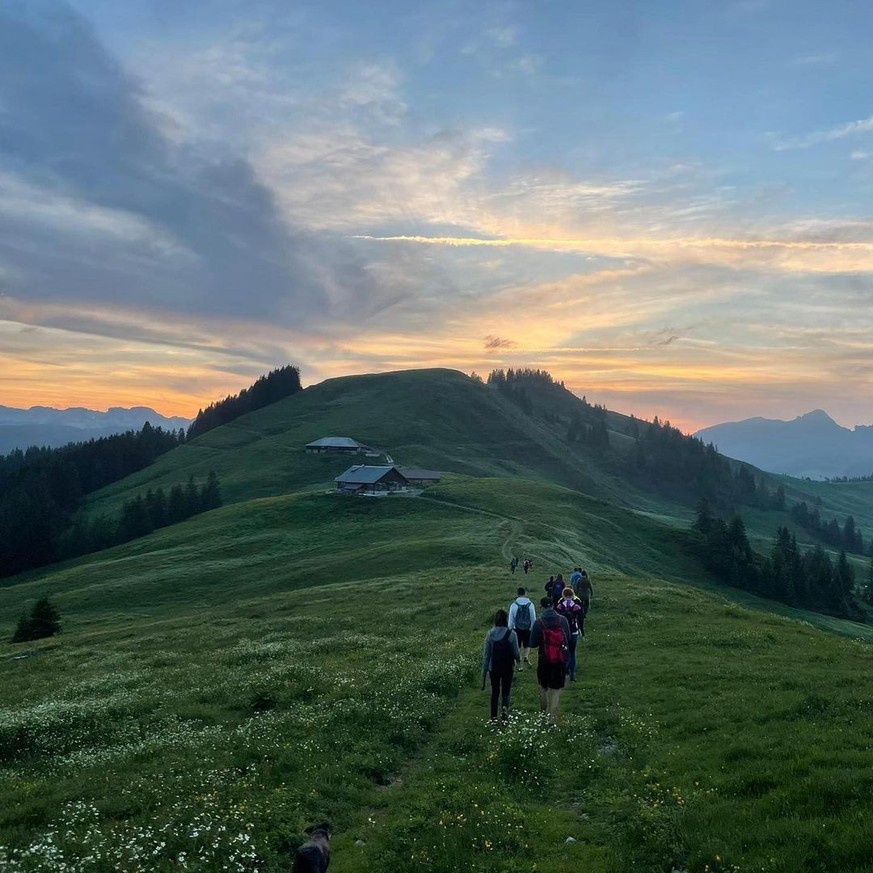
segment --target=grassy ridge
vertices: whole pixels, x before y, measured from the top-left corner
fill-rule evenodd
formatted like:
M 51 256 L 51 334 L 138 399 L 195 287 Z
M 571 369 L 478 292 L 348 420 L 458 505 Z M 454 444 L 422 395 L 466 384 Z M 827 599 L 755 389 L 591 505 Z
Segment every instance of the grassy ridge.
M 287 590 L 401 575 L 438 565 L 448 568 L 468 565 L 499 549 L 502 534 L 492 518 L 464 513 L 446 505 L 406 498 L 388 500 L 338 499 L 332 495 L 304 494 L 262 499 L 222 508 L 122 546 L 81 558 L 52 573 L 34 573 L 2 591 L 4 609 L 0 615 L 0 633 L 7 636 L 24 604 L 48 590 L 66 615 L 70 629 L 115 621 L 117 617 L 159 618 Z
M 873 733 L 873 701 L 860 679 L 871 669 L 870 629 L 717 588 L 680 545 L 690 510 L 627 487 L 540 418 L 524 415 L 499 393 L 450 370 L 331 380 L 209 433 L 93 498 L 88 511 L 113 513 L 135 493 L 217 470 L 229 505 L 131 543 L 14 580 L 0 591 L 0 633 L 7 639 L 21 610 L 49 591 L 64 615 L 64 635 L 39 644 L 37 657 L 12 661 L 18 647 L 0 647 L 0 870 L 283 870 L 307 823 L 326 817 L 337 827 L 333 871 L 418 871 L 722 871 L 873 870 L 873 842 L 863 816 L 873 794 L 868 737 Z M 514 721 L 503 731 L 490 727 L 479 682 L 480 645 L 496 606 L 507 606 L 519 582 L 538 594 L 547 576 L 581 563 L 594 575 L 595 605 L 581 657 L 580 681 L 565 692 L 563 728 L 556 734 L 540 722 L 532 673 L 517 677 Z M 397 461 L 453 471 L 420 498 L 340 499 L 324 491 L 349 460 L 305 455 L 302 444 L 327 433 L 347 434 L 391 452 Z M 787 481 L 790 500 L 820 493 L 838 513 L 873 522 L 868 487 Z M 749 532 L 763 550 L 784 513 L 748 513 Z M 512 553 L 534 558 L 533 576 L 508 575 Z
M 582 443 L 567 442 L 563 421 L 574 414 L 578 401 L 557 385 L 539 385 L 534 413 L 526 414 L 498 391 L 452 370 L 421 370 L 331 379 L 216 429 L 160 458 L 156 464 L 89 497 L 85 513 L 118 516 L 122 503 L 151 488 L 169 488 L 193 475 L 202 483 L 213 469 L 218 474 L 226 503 L 307 490 L 318 491 L 332 488 L 333 478 L 360 457 L 310 456 L 302 449 L 308 441 L 330 434 L 351 436 L 388 452 L 397 463 L 431 467 L 454 474 L 550 482 L 638 510 L 674 526 L 685 526 L 692 514 L 689 508 L 632 485 Z M 789 507 L 794 501 L 820 499 L 825 517 L 853 515 L 868 539 L 873 533 L 873 483 L 824 484 L 760 473 L 772 490 L 780 483 L 785 487 Z M 744 509 L 744 515 L 756 549 L 768 552 L 776 528 L 786 523 L 804 544 L 815 544 L 810 534 L 798 528 L 788 513 Z M 630 437 L 611 431 L 612 449 L 627 453 L 626 464 L 633 463 Z M 627 417 L 609 412 L 609 427 L 626 428 Z
M 1 590 L 0 631 L 11 627 L 20 605 L 50 588 L 67 620 L 65 634 L 42 645 L 36 659 L 0 662 L 0 861 L 11 871 L 58 868 L 63 861 L 84 870 L 282 870 L 306 823 L 327 816 L 337 826 L 335 868 L 341 871 L 540 871 L 713 870 L 868 870 L 873 844 L 863 817 L 873 786 L 869 770 L 873 702 L 859 679 L 873 667 L 873 649 L 794 620 L 744 608 L 714 591 L 677 548 L 669 526 L 554 485 L 514 480 L 455 480 L 428 491 L 427 499 L 340 499 L 318 494 L 288 495 L 229 506 L 143 539 Z M 531 586 L 581 560 L 594 570 L 595 603 L 582 656 L 581 681 L 565 692 L 563 729 L 556 735 L 539 724 L 532 673 L 520 673 L 516 691 L 517 720 L 497 735 L 486 725 L 486 698 L 478 689 L 480 644 L 495 606 L 507 604 L 522 575 L 509 576 L 505 556 L 516 550 L 536 561 Z
M 306 456 L 304 444 L 325 435 L 347 435 L 388 452 L 396 462 L 477 476 L 523 477 L 552 482 L 623 502 L 634 492 L 605 472 L 585 450 L 567 445 L 562 432 L 543 420 L 524 414 L 500 393 L 454 370 L 425 370 L 331 379 L 212 431 L 160 459 L 149 468 L 96 494 L 89 503 L 89 512 L 118 513 L 122 502 L 151 487 L 168 487 L 192 474 L 202 480 L 213 468 L 219 476 L 226 502 L 284 493 L 306 487 L 323 487 L 357 459 Z

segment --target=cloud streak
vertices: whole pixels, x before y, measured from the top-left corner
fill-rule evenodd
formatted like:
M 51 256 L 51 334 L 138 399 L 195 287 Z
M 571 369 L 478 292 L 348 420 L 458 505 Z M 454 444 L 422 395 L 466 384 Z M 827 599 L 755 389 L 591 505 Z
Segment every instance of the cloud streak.
M 797 138 L 776 141 L 773 145 L 774 151 L 783 151 L 809 148 L 820 144 L 837 141 L 845 138 L 873 131 L 873 116 L 857 120 L 824 130 L 815 131 Z
M 771 239 L 746 240 L 737 239 L 681 237 L 655 239 L 615 238 L 504 238 L 488 239 L 476 237 L 433 237 L 417 235 L 378 236 L 358 235 L 352 238 L 381 243 L 411 243 L 420 245 L 456 248 L 475 247 L 532 249 L 557 252 L 571 252 L 615 258 L 639 258 L 659 261 L 725 264 L 741 267 L 766 267 L 787 271 L 838 273 L 845 272 L 873 272 L 873 242 L 781 240 Z

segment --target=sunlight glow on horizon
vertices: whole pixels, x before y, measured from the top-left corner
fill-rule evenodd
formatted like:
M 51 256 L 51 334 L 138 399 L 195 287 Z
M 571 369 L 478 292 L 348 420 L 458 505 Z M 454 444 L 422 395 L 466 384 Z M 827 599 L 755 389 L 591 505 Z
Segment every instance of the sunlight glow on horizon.
M 144 406 L 187 417 L 284 363 L 299 365 L 304 385 L 341 375 L 438 366 L 483 374 L 504 366 L 541 367 L 592 400 L 647 418 L 657 415 L 687 429 L 759 415 L 789 419 L 817 407 L 850 424 L 873 424 L 873 133 L 866 76 L 873 22 L 813 4 L 662 4 L 620 10 L 612 3 L 535 5 L 421 4 L 380 17 L 352 3 L 312 5 L 297 17 L 276 0 L 249 6 L 217 4 L 208 17 L 185 3 L 154 17 L 139 0 L 56 0 L 32 15 L 27 4 L 0 5 L 0 27 L 9 37 L 0 88 L 0 401 L 11 406 Z

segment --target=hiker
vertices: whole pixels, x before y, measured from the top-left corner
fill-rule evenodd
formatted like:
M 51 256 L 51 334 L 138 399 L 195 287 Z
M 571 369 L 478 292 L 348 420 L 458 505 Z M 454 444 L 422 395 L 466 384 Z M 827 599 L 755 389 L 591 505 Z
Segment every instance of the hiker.
M 580 578 L 578 583 L 575 587 L 575 591 L 581 603 L 583 612 L 583 617 L 587 616 L 593 596 L 593 590 L 589 576 L 585 570 L 580 570 Z
M 518 556 L 512 556 L 510 563 L 510 570 L 513 575 L 515 573 L 519 562 Z
M 510 703 L 510 696 L 513 677 L 513 666 L 520 661 L 519 649 L 516 633 L 508 627 L 508 615 L 506 610 L 500 608 L 496 613 L 493 626 L 486 636 L 483 651 L 482 680 L 482 690 L 485 690 L 486 676 L 490 675 L 491 685 L 491 696 L 490 715 L 492 722 L 497 720 L 498 696 L 501 700 L 503 721 L 507 719 Z
M 581 568 L 575 567 L 570 577 L 570 586 L 574 589 L 574 593 L 577 589 L 578 583 L 582 576 Z
M 536 613 L 534 604 L 526 595 L 525 587 L 518 587 L 517 592 L 517 597 L 510 606 L 508 623 L 508 627 L 516 633 L 520 651 L 521 661 L 518 667 L 520 673 L 525 665 L 532 666 L 529 657 L 530 635 L 531 629 L 536 618 Z
M 567 620 L 570 631 L 570 642 L 568 654 L 567 671 L 570 681 L 575 683 L 576 679 L 577 647 L 583 631 L 584 615 L 581 602 L 569 586 L 562 593 L 562 597 L 556 606 L 556 612 Z
M 523 562 L 523 569 L 525 574 L 529 574 L 528 573 L 532 567 L 533 563 L 531 559 L 525 558 Z
M 555 579 L 553 575 L 550 575 L 549 580 L 545 583 L 544 588 L 545 593 L 549 598 L 554 600 L 554 596 Z
M 544 611 L 534 623 L 531 633 L 530 645 L 538 648 L 537 676 L 540 693 L 540 708 L 556 725 L 559 710 L 560 694 L 565 685 L 567 659 L 570 643 L 570 629 L 566 619 L 553 609 L 551 599 L 545 597 L 540 601 Z
M 562 574 L 559 573 L 554 579 L 552 588 L 549 592 L 552 599 L 553 604 L 557 604 L 563 595 L 563 592 L 566 586 Z

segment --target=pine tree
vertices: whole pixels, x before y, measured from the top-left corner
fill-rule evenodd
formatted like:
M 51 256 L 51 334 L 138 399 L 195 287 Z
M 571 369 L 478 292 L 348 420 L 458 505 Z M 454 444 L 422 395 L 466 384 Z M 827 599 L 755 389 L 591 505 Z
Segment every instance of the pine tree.
M 46 595 L 38 600 L 31 611 L 30 615 L 23 614 L 20 618 L 12 639 L 12 643 L 29 641 L 53 636 L 61 632 L 59 611 Z
M 865 588 L 863 590 L 863 599 L 869 604 L 873 605 L 873 557 L 869 563 Z
M 28 641 L 32 639 L 31 632 L 31 623 L 29 618 L 24 612 L 20 617 L 16 627 L 16 629 L 11 639 L 11 643 L 16 643 Z
M 185 487 L 184 495 L 185 513 L 185 518 L 191 517 L 200 511 L 200 496 L 193 475 L 190 475 Z
M 61 632 L 60 615 L 57 609 L 46 595 L 37 601 L 33 608 L 30 619 L 32 639 L 38 639 L 56 635 Z
M 201 511 L 208 511 L 222 506 L 222 500 L 220 490 L 220 484 L 215 471 L 210 471 L 207 482 L 201 489 L 200 497 Z

